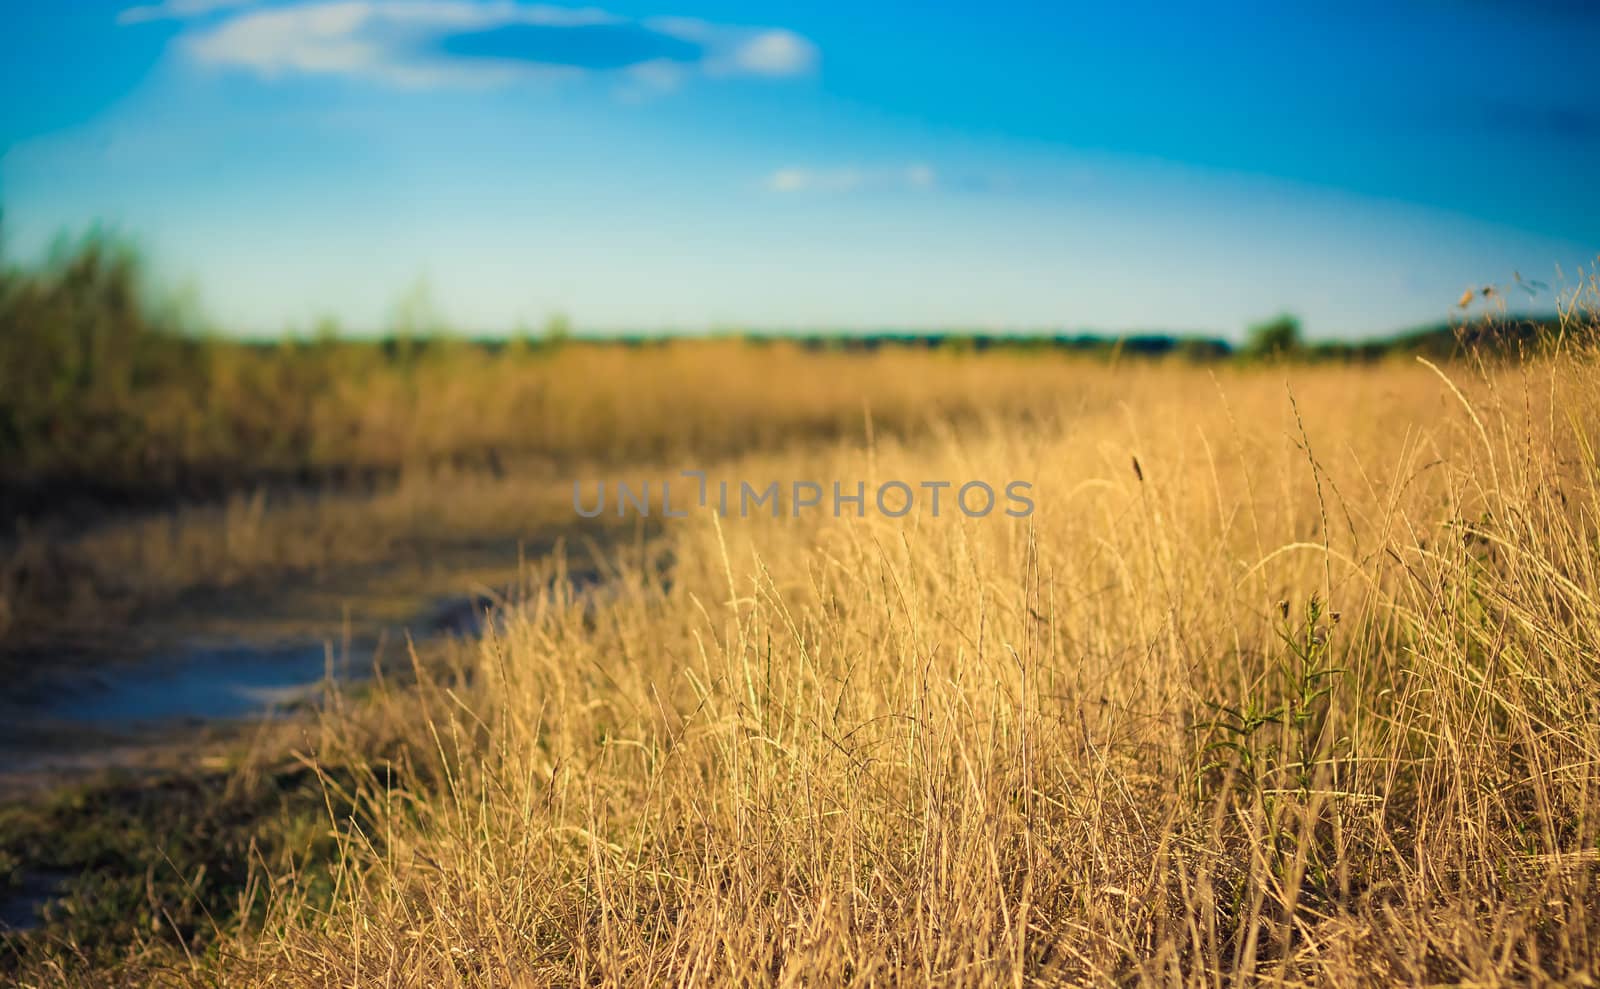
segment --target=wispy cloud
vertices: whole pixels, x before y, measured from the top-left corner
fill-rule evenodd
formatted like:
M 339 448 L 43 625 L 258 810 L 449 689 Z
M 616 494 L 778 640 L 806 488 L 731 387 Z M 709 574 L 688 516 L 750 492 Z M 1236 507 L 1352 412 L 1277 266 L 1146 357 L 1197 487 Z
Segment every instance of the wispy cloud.
M 766 178 L 765 187 L 772 191 L 782 193 L 805 193 L 809 192 L 838 193 L 878 189 L 899 189 L 926 190 L 934 188 L 938 183 L 938 175 L 931 166 L 921 163 L 914 163 L 902 167 L 886 168 L 857 168 L 853 167 L 820 169 L 801 167 L 787 167 L 776 170 Z
M 290 5 L 237 10 L 197 25 L 182 39 L 185 52 L 203 64 L 248 71 L 263 77 L 303 74 L 350 76 L 401 86 L 452 84 L 495 85 L 530 77 L 616 73 L 646 87 L 671 88 L 693 72 L 711 76 L 794 76 L 811 72 L 817 60 L 815 45 L 789 30 L 715 24 L 690 18 L 632 19 L 592 7 L 570 8 L 497 0 L 316 0 Z M 166 17 L 195 17 L 242 5 L 239 0 L 169 0 L 157 7 L 140 7 L 124 12 L 124 22 Z
M 256 0 L 164 0 L 164 2 L 131 7 L 121 12 L 118 17 L 118 23 L 131 24 L 158 20 L 185 19 L 202 16 L 223 10 L 247 6 Z

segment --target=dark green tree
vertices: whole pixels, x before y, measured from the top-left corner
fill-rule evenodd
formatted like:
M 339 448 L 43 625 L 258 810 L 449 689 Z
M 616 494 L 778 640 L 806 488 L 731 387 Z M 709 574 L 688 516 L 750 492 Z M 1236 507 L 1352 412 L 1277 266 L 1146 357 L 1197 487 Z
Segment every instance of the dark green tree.
M 1300 322 L 1295 316 L 1282 314 L 1269 320 L 1253 325 L 1248 329 L 1245 350 L 1245 355 L 1256 358 L 1273 358 L 1292 355 L 1300 352 L 1303 348 Z

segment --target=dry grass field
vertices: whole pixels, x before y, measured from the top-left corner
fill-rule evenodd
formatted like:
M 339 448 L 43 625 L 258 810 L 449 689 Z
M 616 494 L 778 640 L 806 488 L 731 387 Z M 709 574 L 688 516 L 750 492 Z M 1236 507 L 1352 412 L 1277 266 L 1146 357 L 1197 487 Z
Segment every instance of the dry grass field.
M 26 955 L 19 982 L 316 986 L 770 985 L 1382 985 L 1582 983 L 1600 951 L 1600 402 L 1595 351 L 1577 344 L 1520 364 L 1217 367 L 730 352 L 614 390 L 608 426 L 594 407 L 568 425 L 622 438 L 672 422 L 749 438 L 689 466 L 656 448 L 594 459 L 580 476 L 642 482 L 694 465 L 729 481 L 1030 481 L 1032 515 L 905 514 L 808 512 L 657 519 L 649 537 L 606 543 L 603 586 L 580 591 L 560 579 L 561 558 L 538 558 L 495 625 L 408 684 L 338 701 L 239 765 L 227 787 L 256 786 L 286 752 L 319 778 L 324 808 L 272 854 L 250 850 L 236 909 L 175 944 L 161 921 L 109 967 L 84 968 L 84 949 L 64 941 Z M 460 484 L 483 503 L 573 523 L 566 481 L 516 477 Z M 441 519 L 449 478 L 412 490 L 423 506 L 379 518 Z M 257 543 L 217 541 L 225 518 L 193 522 L 200 546 L 276 546 L 270 526 Z M 788 422 L 831 422 L 824 432 L 786 431 L 769 410 L 789 408 Z M 139 540 L 122 531 L 95 537 L 127 554 Z M 838 360 L 848 375 L 823 375 L 806 360 Z
M 784 341 L 757 347 L 732 339 L 642 347 L 572 344 L 532 354 L 434 346 L 432 356 L 413 365 L 390 363 L 371 345 L 258 352 L 217 343 L 201 381 L 180 374 L 169 386 L 126 392 L 106 385 L 83 410 L 64 418 L 60 437 L 45 431 L 0 466 L 0 488 L 25 486 L 23 467 L 69 491 L 85 477 L 182 500 L 174 511 L 91 514 L 91 525 L 25 524 L 19 533 L 0 532 L 0 648 L 54 641 L 120 622 L 136 611 L 166 604 L 192 588 L 289 579 L 349 564 L 383 562 L 403 548 L 519 535 L 534 540 L 573 523 L 571 479 L 674 477 L 683 468 L 709 469 L 741 453 L 864 443 L 868 435 L 910 437 L 992 421 L 1028 422 L 1038 415 L 1074 414 L 1118 400 L 1101 364 L 1049 354 L 964 355 L 910 348 L 877 355 L 808 350 Z M 109 454 L 73 431 L 104 429 L 109 420 L 130 437 Z M 205 476 L 223 485 L 223 497 L 199 499 L 182 485 L 182 475 Z M 372 483 L 337 486 L 316 481 L 340 475 L 373 477 Z
M 60 0 L 0 3 L 0 339 L 0 989 L 1383 989 L 1600 987 L 1600 85 L 1600 1 L 1209 4 L 633 3 L 551 0 Z

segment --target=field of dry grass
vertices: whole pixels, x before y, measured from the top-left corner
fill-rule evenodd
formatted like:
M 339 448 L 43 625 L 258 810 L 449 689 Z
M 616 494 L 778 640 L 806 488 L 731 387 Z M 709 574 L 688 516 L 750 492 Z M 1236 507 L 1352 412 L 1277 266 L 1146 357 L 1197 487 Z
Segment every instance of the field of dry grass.
M 160 603 L 187 589 L 385 559 L 400 544 L 533 534 L 572 522 L 570 477 L 596 478 L 625 469 L 711 467 L 743 452 L 865 441 L 868 421 L 878 436 L 914 436 L 984 420 L 1028 421 L 1035 413 L 1102 406 L 1115 396 L 1097 364 L 1053 355 L 961 355 L 910 349 L 876 355 L 808 350 L 783 342 L 762 346 L 713 339 L 637 348 L 574 344 L 545 352 L 492 354 L 464 347 L 407 366 L 384 362 L 374 347 L 260 354 L 217 348 L 204 397 L 191 395 L 192 381 L 166 392 L 103 396 L 134 434 L 112 458 L 69 434 L 31 454 L 43 476 L 120 476 L 126 470 L 162 486 L 163 471 L 215 469 L 242 488 L 227 496 L 86 529 L 42 523 L 0 533 L 0 649 L 116 618 L 143 602 Z M 338 474 L 379 477 L 375 487 L 346 490 L 313 481 Z M 307 473 L 304 484 L 252 484 L 284 473 Z M 0 468 L 0 491 L 8 469 L 25 465 L 21 458 Z
M 1395 364 L 1367 368 L 997 365 L 978 360 L 935 380 L 911 365 L 852 381 L 772 367 L 679 404 L 663 391 L 617 405 L 657 423 L 721 408 L 735 429 L 760 430 L 761 411 L 808 394 L 843 425 L 826 436 L 754 442 L 701 466 L 715 479 L 1029 480 L 1037 508 L 1029 518 L 829 513 L 665 520 L 650 545 L 615 548 L 602 590 L 583 594 L 554 579 L 560 560 L 533 560 L 527 595 L 448 668 L 328 709 L 294 747 L 326 776 L 332 849 L 316 873 L 297 855 L 254 861 L 248 909 L 218 923 L 192 955 L 156 938 L 112 972 L 76 972 L 68 948 L 34 957 L 24 984 L 116 979 L 233 985 L 636 985 L 1511 984 L 1579 979 L 1600 951 L 1600 396 L 1592 350 L 1497 368 Z M 871 429 L 882 408 L 933 409 L 920 429 Z M 647 457 L 610 477 L 663 476 L 667 461 Z M 957 396 L 972 409 L 955 421 L 946 407 Z

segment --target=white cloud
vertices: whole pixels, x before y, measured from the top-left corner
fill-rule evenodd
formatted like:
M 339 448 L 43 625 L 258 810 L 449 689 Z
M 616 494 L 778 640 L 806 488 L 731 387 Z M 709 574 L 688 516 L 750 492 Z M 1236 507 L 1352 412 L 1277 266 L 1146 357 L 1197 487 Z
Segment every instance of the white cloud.
M 250 5 L 255 0 L 164 0 L 164 2 L 133 7 L 123 11 L 117 16 L 118 23 L 130 24 L 169 19 L 185 19 L 202 16 L 221 10 Z
M 914 188 L 921 189 L 931 189 L 937 184 L 937 175 L 932 167 L 921 163 L 908 166 L 904 171 L 904 178 L 907 184 Z
M 704 45 L 709 53 L 704 68 L 711 75 L 797 76 L 813 71 L 818 59 L 816 46 L 796 33 L 785 29 L 754 29 L 717 25 L 696 18 L 678 17 L 656 17 L 643 22 L 646 27 L 672 37 Z
M 795 167 L 781 168 L 768 177 L 767 187 L 773 191 L 782 192 L 831 191 L 835 192 L 850 191 L 860 187 L 863 177 L 860 171 L 853 169 L 818 170 Z
M 314 0 L 289 6 L 245 10 L 193 28 L 182 40 L 187 54 L 203 64 L 249 71 L 266 78 L 295 73 L 353 76 L 396 85 L 474 84 L 497 85 L 521 78 L 617 72 L 631 85 L 658 92 L 676 88 L 688 74 L 790 76 L 811 71 L 817 54 L 812 43 L 787 30 L 732 27 L 686 18 L 655 18 L 639 22 L 597 9 L 525 4 L 508 0 Z M 482 32 L 490 39 L 500 29 L 525 31 L 520 52 L 515 38 L 482 54 L 445 46 L 446 40 Z M 604 28 L 615 50 L 596 62 L 592 35 L 573 47 L 569 57 L 562 59 L 562 44 L 578 38 L 559 29 Z M 240 4 L 241 0 L 165 0 L 163 16 L 190 16 Z M 527 28 L 552 28 L 535 36 Z M 124 17 L 156 8 L 127 10 Z
M 771 191 L 783 193 L 803 193 L 808 192 L 841 193 L 872 189 L 907 189 L 920 191 L 933 189 L 938 183 L 936 171 L 928 164 L 914 163 L 902 167 L 869 169 L 851 168 L 814 169 L 801 167 L 788 167 L 779 169 L 768 176 L 764 185 Z
M 310 8 L 262 11 L 236 18 L 191 39 L 188 50 L 204 62 L 242 66 L 269 75 L 292 70 L 307 72 L 353 72 L 374 67 L 381 57 L 376 45 L 360 40 L 359 31 L 372 15 L 366 3 L 333 3 Z
M 816 49 L 809 41 L 789 31 L 780 29 L 761 32 L 736 48 L 732 55 L 733 62 L 739 68 L 752 74 L 776 76 L 796 75 L 809 71 L 816 61 Z

